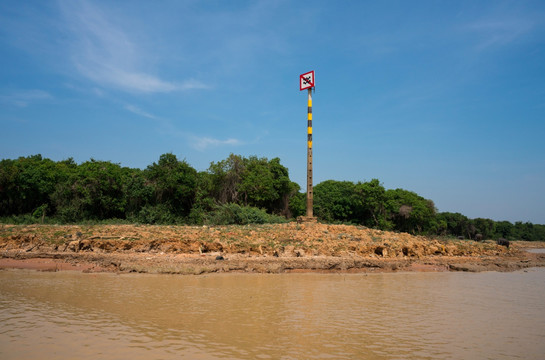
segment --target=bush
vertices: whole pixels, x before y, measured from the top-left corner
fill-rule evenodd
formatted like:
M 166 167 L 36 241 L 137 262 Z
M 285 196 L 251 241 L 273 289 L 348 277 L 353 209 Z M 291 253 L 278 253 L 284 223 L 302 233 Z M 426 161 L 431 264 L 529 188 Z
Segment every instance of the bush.
M 62 223 L 77 223 L 77 222 L 82 220 L 83 219 L 83 215 L 81 213 L 80 209 L 77 205 L 73 205 L 71 204 L 61 208 L 57 211 L 57 216 Z
M 233 203 L 227 203 L 229 204 L 218 205 L 215 210 L 208 214 L 205 219 L 205 223 L 216 225 L 239 225 L 254 224 L 277 223 L 283 223 L 288 221 L 283 217 L 269 214 L 264 210 L 258 208 L 247 206 L 243 206 Z
M 30 214 L 25 214 L 21 215 L 15 215 L 3 217 L 0 218 L 0 223 L 5 224 L 21 225 L 25 225 L 38 224 L 40 221 L 34 217 Z
M 149 205 L 144 206 L 139 212 L 137 216 L 128 219 L 139 223 L 150 224 L 172 224 L 176 223 L 176 218 L 167 206 L 163 204 L 153 206 Z
M 208 215 L 209 215 L 207 211 L 203 210 L 203 208 L 199 206 L 197 206 L 192 208 L 188 216 L 187 220 L 188 224 L 197 225 L 203 225 L 207 220 Z

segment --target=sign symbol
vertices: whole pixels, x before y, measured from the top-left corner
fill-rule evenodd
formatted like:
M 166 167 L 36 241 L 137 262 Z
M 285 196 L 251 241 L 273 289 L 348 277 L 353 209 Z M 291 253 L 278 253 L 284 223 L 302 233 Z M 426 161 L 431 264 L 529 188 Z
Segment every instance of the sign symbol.
M 315 78 L 314 71 L 311 71 L 300 75 L 300 90 L 302 90 L 310 88 L 315 87 Z

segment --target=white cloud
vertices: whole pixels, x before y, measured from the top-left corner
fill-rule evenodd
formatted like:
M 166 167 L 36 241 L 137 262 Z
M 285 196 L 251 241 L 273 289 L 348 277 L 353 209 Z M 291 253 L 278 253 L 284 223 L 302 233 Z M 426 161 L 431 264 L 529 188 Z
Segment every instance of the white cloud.
M 53 98 L 48 92 L 40 90 L 24 90 L 26 91 L 21 91 L 9 94 L 0 95 L 0 101 L 11 104 L 20 107 L 25 107 L 30 104 L 28 103 L 45 100 Z
M 131 112 L 140 116 L 155 120 L 158 120 L 158 117 L 142 110 L 136 106 L 128 104 L 129 105 L 125 105 L 125 109 Z
M 124 107 L 126 110 L 143 117 L 154 120 L 159 124 L 158 131 L 177 137 L 182 138 L 188 141 L 191 147 L 199 151 L 204 151 L 209 148 L 213 147 L 228 146 L 235 146 L 242 145 L 242 143 L 239 139 L 230 138 L 223 140 L 205 136 L 199 136 L 177 129 L 171 121 L 157 116 L 147 112 L 136 106 L 131 104 L 126 104 Z
M 156 93 L 208 88 L 204 84 L 196 80 L 189 80 L 180 82 L 165 80 L 145 70 L 150 65 L 145 62 L 149 57 L 148 51 L 141 49 L 130 37 L 128 32 L 121 29 L 119 18 L 115 21 L 108 19 L 108 15 L 95 5 L 84 1 L 64 1 L 61 5 L 69 31 L 70 43 L 70 59 L 80 74 L 102 86 L 111 87 L 130 92 L 151 93 Z
M 210 147 L 216 147 L 220 146 L 229 145 L 234 146 L 241 145 L 241 142 L 237 139 L 230 138 L 225 140 L 221 140 L 213 138 L 207 137 L 201 137 L 193 136 L 192 147 L 198 150 L 203 151 Z

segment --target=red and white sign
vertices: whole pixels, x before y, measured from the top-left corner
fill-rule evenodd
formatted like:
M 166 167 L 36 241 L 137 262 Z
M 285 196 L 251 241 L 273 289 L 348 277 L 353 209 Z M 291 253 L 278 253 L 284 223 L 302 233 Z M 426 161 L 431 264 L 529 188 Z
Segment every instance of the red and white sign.
M 311 71 L 300 75 L 300 90 L 302 90 L 310 88 L 315 87 L 315 71 Z

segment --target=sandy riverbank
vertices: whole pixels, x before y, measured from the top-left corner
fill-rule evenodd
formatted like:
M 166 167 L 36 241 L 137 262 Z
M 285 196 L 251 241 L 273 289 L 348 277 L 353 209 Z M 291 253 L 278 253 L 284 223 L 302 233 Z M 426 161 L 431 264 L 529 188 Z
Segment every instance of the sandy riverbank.
M 200 227 L 182 226 L 116 225 L 71 226 L 43 225 L 20 226 L 16 225 L 0 225 L 0 268 L 25 268 L 46 271 L 73 270 L 89 272 L 101 271 L 185 274 L 198 274 L 214 272 L 248 272 L 271 273 L 311 271 L 326 272 L 453 271 L 509 271 L 538 266 L 545 266 L 545 254 L 527 252 L 526 248 L 535 247 L 545 248 L 545 243 L 513 242 L 510 248 L 499 246 L 493 241 L 476 242 L 468 240 L 443 240 L 344 225 L 304 224 L 289 223 L 274 225 Z

